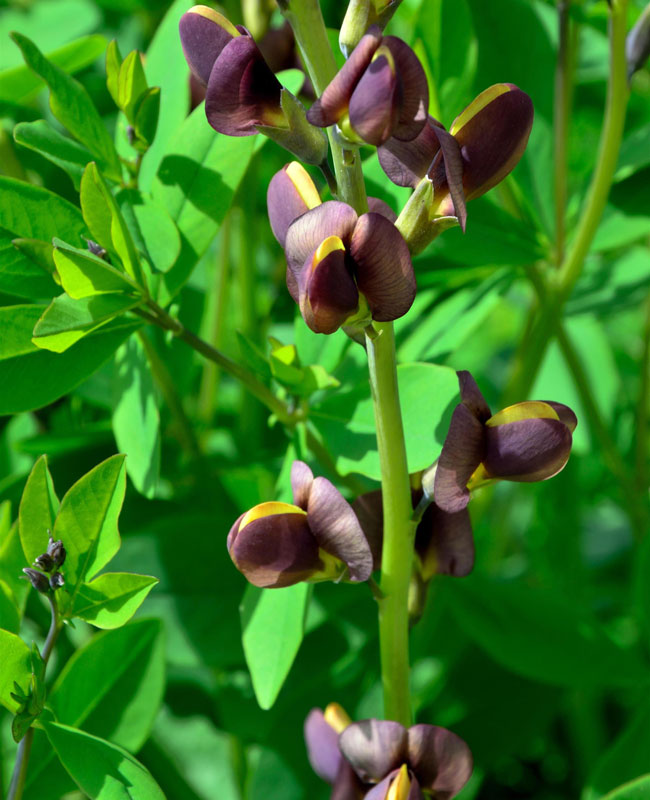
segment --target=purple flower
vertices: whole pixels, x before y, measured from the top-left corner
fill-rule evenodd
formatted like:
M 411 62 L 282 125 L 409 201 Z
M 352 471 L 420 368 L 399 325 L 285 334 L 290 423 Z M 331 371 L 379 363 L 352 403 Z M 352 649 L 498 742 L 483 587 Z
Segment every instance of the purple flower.
M 458 375 L 462 400 L 453 412 L 448 433 L 436 469 L 434 483 L 434 496 L 436 504 L 447 513 L 460 512 L 469 502 L 470 490 L 494 479 L 529 482 L 548 479 L 562 470 L 568 460 L 572 444 L 572 433 L 577 424 L 577 418 L 569 407 L 553 401 L 532 401 L 517 403 L 493 415 L 471 374 L 462 370 Z
M 254 585 L 265 588 L 285 587 L 303 581 L 339 580 L 347 575 L 352 582 L 366 581 L 372 572 L 372 557 L 369 545 L 351 507 L 329 480 L 321 477 L 315 478 L 305 462 L 297 461 L 293 464 L 291 475 L 294 503 L 270 502 L 259 504 L 238 518 L 228 534 L 227 546 L 235 567 Z
M 394 36 L 382 36 L 380 28 L 375 25 L 368 30 L 343 66 L 308 112 L 306 117 L 314 126 L 327 127 L 337 123 L 343 131 L 371 144 L 380 145 L 392 136 L 400 140 L 410 140 L 416 137 L 425 124 L 428 106 L 428 87 L 425 73 L 416 55 L 406 43 Z

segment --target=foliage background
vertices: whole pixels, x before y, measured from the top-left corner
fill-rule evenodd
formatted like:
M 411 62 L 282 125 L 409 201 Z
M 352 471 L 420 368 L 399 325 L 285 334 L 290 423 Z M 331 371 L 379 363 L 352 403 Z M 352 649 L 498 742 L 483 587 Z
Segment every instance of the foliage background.
M 584 272 L 567 306 L 565 323 L 606 428 L 629 471 L 629 485 L 620 487 L 558 345 L 550 346 L 531 396 L 566 402 L 580 419 L 570 463 L 558 478 L 543 484 L 503 484 L 482 493 L 471 504 L 478 560 L 471 578 L 435 580 L 424 616 L 412 634 L 413 693 L 419 720 L 451 727 L 468 742 L 475 755 L 476 773 L 462 800 L 595 798 L 650 769 L 650 696 L 648 689 L 650 630 L 650 546 L 630 520 L 630 495 L 644 512 L 647 472 L 647 355 L 650 326 L 650 72 L 635 76 L 616 182 Z M 214 800 L 326 798 L 329 790 L 312 774 L 303 751 L 302 724 L 309 709 L 337 699 L 356 718 L 381 714 L 375 603 L 363 587 L 319 585 L 313 590 L 302 647 L 274 706 L 264 711 L 257 705 L 241 642 L 240 605 L 246 586 L 224 549 L 226 532 L 241 510 L 287 491 L 286 468 L 301 444 L 267 423 L 267 410 L 185 346 L 154 331 L 148 339 L 172 379 L 162 392 L 136 345 L 127 345 L 55 403 L 0 418 L 0 524 L 14 518 L 27 474 L 38 455 L 47 452 L 59 494 L 99 461 L 125 449 L 140 492 L 130 483 L 120 525 L 124 546 L 111 567 L 159 576 L 160 580 L 138 616 L 162 620 L 165 632 L 166 689 L 156 717 L 129 740 L 169 798 Z M 455 229 L 443 235 L 415 264 L 419 291 L 414 309 L 397 325 L 399 358 L 472 370 L 493 408 L 497 408 L 534 294 L 527 275 L 551 253 L 554 237 L 552 140 L 553 86 L 557 44 L 555 3 L 538 0 L 405 0 L 390 27 L 425 56 L 436 91 L 437 116 L 447 125 L 478 92 L 495 81 L 515 82 L 532 96 L 537 114 L 529 147 L 512 180 L 470 206 L 466 236 Z M 266 221 L 265 186 L 289 157 L 273 144 L 248 141 L 219 152 L 214 169 L 192 188 L 192 202 L 219 232 L 175 299 L 183 323 L 241 361 L 242 336 L 266 354 L 269 336 L 297 345 L 303 363 L 322 363 L 343 385 L 316 395 L 314 422 L 344 472 L 349 495 L 374 483 L 350 470 L 371 434 L 359 387 L 367 386 L 363 360 L 342 334 L 320 339 L 307 331 L 284 286 L 284 261 Z M 42 185 L 78 205 L 78 194 L 68 174 L 11 137 L 16 123 L 51 117 L 45 91 L 35 90 L 15 102 L 9 87 L 23 59 L 7 34 L 18 29 L 47 53 L 83 36 L 98 35 L 96 55 L 78 73 L 119 142 L 125 133 L 106 88 L 103 61 L 104 40 L 116 38 L 124 55 L 135 47 L 147 53 L 148 83 L 162 86 L 163 108 L 158 136 L 142 172 L 146 187 L 189 110 L 186 70 L 177 40 L 176 19 L 191 3 L 150 0 L 25 0 L 0 3 L 0 174 Z M 569 225 L 576 220 L 596 156 L 607 77 L 607 2 L 576 2 L 571 11 L 580 28 L 569 146 Z M 414 440 L 427 430 L 440 441 L 455 396 L 442 401 L 425 382 L 410 387 L 414 405 L 405 408 Z M 204 139 L 181 141 L 185 162 L 168 162 L 161 181 L 187 194 L 181 175 L 201 154 Z M 57 770 L 28 787 L 26 797 L 50 800 L 74 789 Z M 370 159 L 367 165 L 368 189 L 398 209 L 404 198 Z M 47 625 L 46 609 L 31 595 L 24 637 L 39 636 Z M 54 668 L 94 633 L 82 623 L 61 641 Z M 6 712 L 2 712 L 2 770 L 6 784 L 15 756 Z M 34 389 L 3 378 L 0 360 L 0 407 L 9 408 L 13 394 Z M 123 697 L 155 709 L 161 692 L 145 685 Z M 343 4 L 323 2 L 328 26 L 339 27 Z M 330 464 L 307 452 L 315 471 L 333 478 Z M 0 293 L 3 308 L 26 302 L 19 294 Z M 231 19 L 240 22 L 239 2 L 223 3 Z M 645 4 L 631 2 L 630 23 Z M 98 715 L 115 712 L 106 701 Z M 267 652 L 270 670 L 278 653 Z

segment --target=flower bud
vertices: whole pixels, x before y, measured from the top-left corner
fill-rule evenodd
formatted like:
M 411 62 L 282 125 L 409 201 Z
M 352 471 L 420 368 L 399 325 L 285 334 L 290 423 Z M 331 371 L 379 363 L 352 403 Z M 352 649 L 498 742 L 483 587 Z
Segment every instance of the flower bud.
M 393 36 L 382 37 L 379 27 L 375 25 L 368 30 L 343 66 L 308 112 L 306 117 L 314 126 L 327 127 L 336 123 L 345 131 L 349 124 L 352 136 L 374 145 L 380 145 L 392 136 L 402 140 L 413 140 L 422 129 L 427 119 L 428 97 L 428 86 L 425 73 L 416 55 L 406 43 Z
M 33 587 L 34 588 L 41 593 L 46 594 L 50 591 L 50 587 L 47 576 L 37 570 L 30 568 L 23 568 L 23 572 L 27 577 Z
M 63 575 L 59 572 L 55 572 L 49 579 L 49 584 L 52 590 L 55 591 L 63 586 L 65 582 Z
M 54 561 L 52 557 L 47 553 L 43 553 L 37 557 L 34 561 L 34 566 L 36 567 L 44 572 L 49 572 L 53 569 L 54 565 Z
M 50 535 L 50 538 L 47 550 L 48 555 L 52 558 L 55 565 L 59 567 L 63 564 L 66 558 L 66 551 L 61 540 L 54 541 Z

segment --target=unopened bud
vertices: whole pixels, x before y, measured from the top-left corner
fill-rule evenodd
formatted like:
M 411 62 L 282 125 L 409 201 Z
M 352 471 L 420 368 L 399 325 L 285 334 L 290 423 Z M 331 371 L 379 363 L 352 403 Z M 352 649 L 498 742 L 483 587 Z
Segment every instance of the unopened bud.
M 63 586 L 65 582 L 63 575 L 59 572 L 55 572 L 51 577 L 49 581 L 49 584 L 52 590 L 55 591 Z
M 43 573 L 31 568 L 24 568 L 23 571 L 34 588 L 41 593 L 46 594 L 49 592 L 50 586 L 47 578 Z
M 49 572 L 53 569 L 54 565 L 54 561 L 51 555 L 47 553 L 43 553 L 37 557 L 34 561 L 34 566 L 41 570 L 45 572 Z
M 66 558 L 66 551 L 61 540 L 54 541 L 50 536 L 50 541 L 48 545 L 47 552 L 52 558 L 55 565 L 59 567 L 63 564 Z

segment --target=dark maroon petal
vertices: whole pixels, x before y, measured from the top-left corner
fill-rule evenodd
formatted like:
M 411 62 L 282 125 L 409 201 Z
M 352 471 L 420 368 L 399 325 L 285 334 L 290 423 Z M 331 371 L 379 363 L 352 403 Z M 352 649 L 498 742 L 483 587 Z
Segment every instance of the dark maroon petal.
M 299 460 L 293 462 L 291 470 L 291 482 L 294 504 L 298 506 L 306 511 L 308 502 L 309 494 L 314 478 L 312 471 L 306 463 Z
M 239 530 L 239 524 L 247 512 L 243 512 L 238 518 L 232 526 L 228 534 L 227 539 L 227 547 L 230 551 L 231 546 L 235 539 Z
M 282 513 L 260 518 L 249 523 L 231 538 L 229 549 L 230 556 L 238 570 L 243 573 L 250 583 L 263 588 L 288 586 L 309 578 L 316 571 L 322 568 L 318 545 L 303 514 Z
M 357 214 L 350 206 L 345 203 L 337 201 L 328 201 L 314 208 L 297 219 L 288 229 L 285 241 L 285 250 L 288 268 L 297 279 L 307 260 L 312 258 L 315 251 L 324 240 L 331 236 L 338 236 L 347 247 L 357 220 Z
M 314 257 L 306 263 L 301 274 L 298 278 L 299 302 L 302 315 L 311 330 L 317 333 L 332 334 L 354 313 L 358 310 L 359 298 L 357 287 L 350 273 L 346 253 L 342 250 L 335 250 L 316 263 Z
M 381 558 L 383 539 L 383 506 L 381 489 L 365 494 L 355 499 L 352 505 L 354 511 L 365 535 L 370 547 L 373 558 L 373 570 L 379 569 L 381 565 Z
M 364 798 L 365 786 L 356 774 L 351 766 L 342 756 L 339 769 L 330 798 L 330 800 L 360 800 Z
M 425 72 L 419 60 L 411 48 L 402 40 L 393 36 L 385 36 L 382 41 L 382 45 L 388 47 L 394 59 L 396 72 L 399 77 L 402 88 L 401 108 L 393 136 L 399 140 L 410 141 L 416 138 L 425 126 L 428 117 L 429 97 L 428 84 Z
M 388 720 L 370 719 L 351 724 L 339 736 L 339 748 L 363 781 L 377 782 L 385 778 L 391 771 L 399 768 L 408 759 L 408 735 L 406 729 L 399 723 Z
M 452 199 L 455 215 L 458 219 L 461 229 L 465 232 L 467 215 L 463 184 L 463 174 L 464 166 L 459 146 L 454 137 L 444 129 L 438 128 L 432 128 L 438 139 L 445 172 L 446 186 Z M 434 181 L 434 191 L 437 189 Z
M 368 197 L 368 203 L 369 211 L 371 212 L 380 214 L 390 221 L 391 223 L 395 223 L 397 219 L 397 215 L 389 205 L 384 201 L 378 198 L 372 197 Z
M 409 763 L 424 790 L 432 792 L 437 800 L 448 800 L 456 795 L 468 781 L 472 773 L 472 755 L 465 742 L 459 737 L 445 728 L 419 723 L 408 730 L 408 741 Z
M 349 118 L 354 131 L 365 141 L 378 147 L 390 138 L 396 126 L 401 105 L 401 89 L 400 82 L 386 56 L 380 54 L 366 69 L 354 90 L 349 102 Z
M 213 65 L 223 49 L 233 38 L 233 34 L 218 22 L 221 16 L 210 9 L 206 9 L 206 13 L 192 10 L 182 15 L 179 24 L 179 29 L 182 47 L 187 62 L 193 74 L 203 86 L 207 85 Z
M 309 496 L 307 515 L 311 531 L 322 549 L 343 561 L 348 567 L 351 579 L 355 581 L 366 581 L 373 570 L 373 561 L 370 547 L 353 509 L 331 482 L 322 477 L 317 477 L 313 482 Z
M 304 734 L 309 760 L 314 772 L 324 780 L 331 784 L 335 783 L 341 765 L 344 761 L 339 749 L 338 742 L 339 734 L 329 725 L 320 709 L 314 708 L 310 712 L 306 719 L 304 726 Z
M 572 409 L 565 405 L 554 401 L 542 401 L 553 408 L 558 415 L 559 419 L 567 426 L 572 433 L 575 429 L 577 427 L 578 421 L 576 416 Z
M 288 164 L 277 172 L 270 181 L 267 193 L 267 206 L 270 224 L 275 237 L 283 248 L 285 244 L 286 234 L 289 227 L 298 217 L 307 212 L 310 208 L 296 185 L 287 173 Z
M 572 443 L 572 436 L 568 427 L 562 421 L 545 418 L 535 418 L 512 422 L 495 426 L 485 426 L 486 448 L 484 463 L 486 470 L 491 477 L 526 482 L 544 480 L 558 473 L 565 465 L 569 457 Z
M 465 370 L 457 371 L 459 383 L 461 399 L 462 403 L 474 414 L 479 421 L 484 422 L 488 420 L 492 415 L 489 407 L 476 382 L 470 372 Z
M 245 35 L 233 39 L 225 46 L 215 62 L 208 83 L 205 106 L 208 121 L 215 130 L 231 136 L 244 136 L 258 133 L 254 125 L 281 126 L 284 118 L 280 105 L 282 87 L 267 65 L 253 39 Z
M 428 581 L 435 573 L 463 577 L 471 573 L 474 564 L 475 550 L 471 522 L 467 507 L 455 513 L 445 512 L 433 502 L 425 512 L 416 532 L 415 548 L 421 559 L 423 567 L 423 578 Z
M 354 89 L 372 59 L 374 53 L 381 43 L 381 33 L 378 27 L 374 26 L 368 30 L 343 66 L 325 89 L 322 95 L 311 107 L 307 113 L 307 118 L 310 123 L 319 127 L 327 127 L 339 121 L 346 112 Z
M 461 404 L 455 408 L 439 460 L 434 481 L 434 496 L 436 504 L 442 509 L 450 513 L 458 512 L 466 506 L 471 496 L 467 487 L 468 480 L 484 458 L 485 446 L 484 434 L 485 428 L 465 405 Z
M 392 182 L 400 186 L 410 186 L 415 188 L 419 182 L 426 174 L 440 148 L 438 140 L 433 128 L 442 126 L 437 120 L 429 116 L 425 125 L 416 138 L 407 142 L 402 141 L 393 137 L 378 149 L 378 157 L 383 170 Z
M 349 252 L 354 262 L 358 288 L 365 296 L 374 319 L 378 321 L 390 321 L 402 316 L 409 310 L 415 297 L 416 284 L 408 246 L 396 227 L 380 214 L 370 212 L 359 217 L 352 236 Z
M 467 201 L 480 196 L 500 182 L 516 166 L 526 146 L 532 126 L 534 113 L 532 102 L 529 96 L 515 86 L 506 83 L 508 89 L 490 101 L 456 130 L 456 121 L 452 126 L 451 131 L 459 144 L 465 165 L 463 181 Z M 464 111 L 458 119 L 462 121 Z

